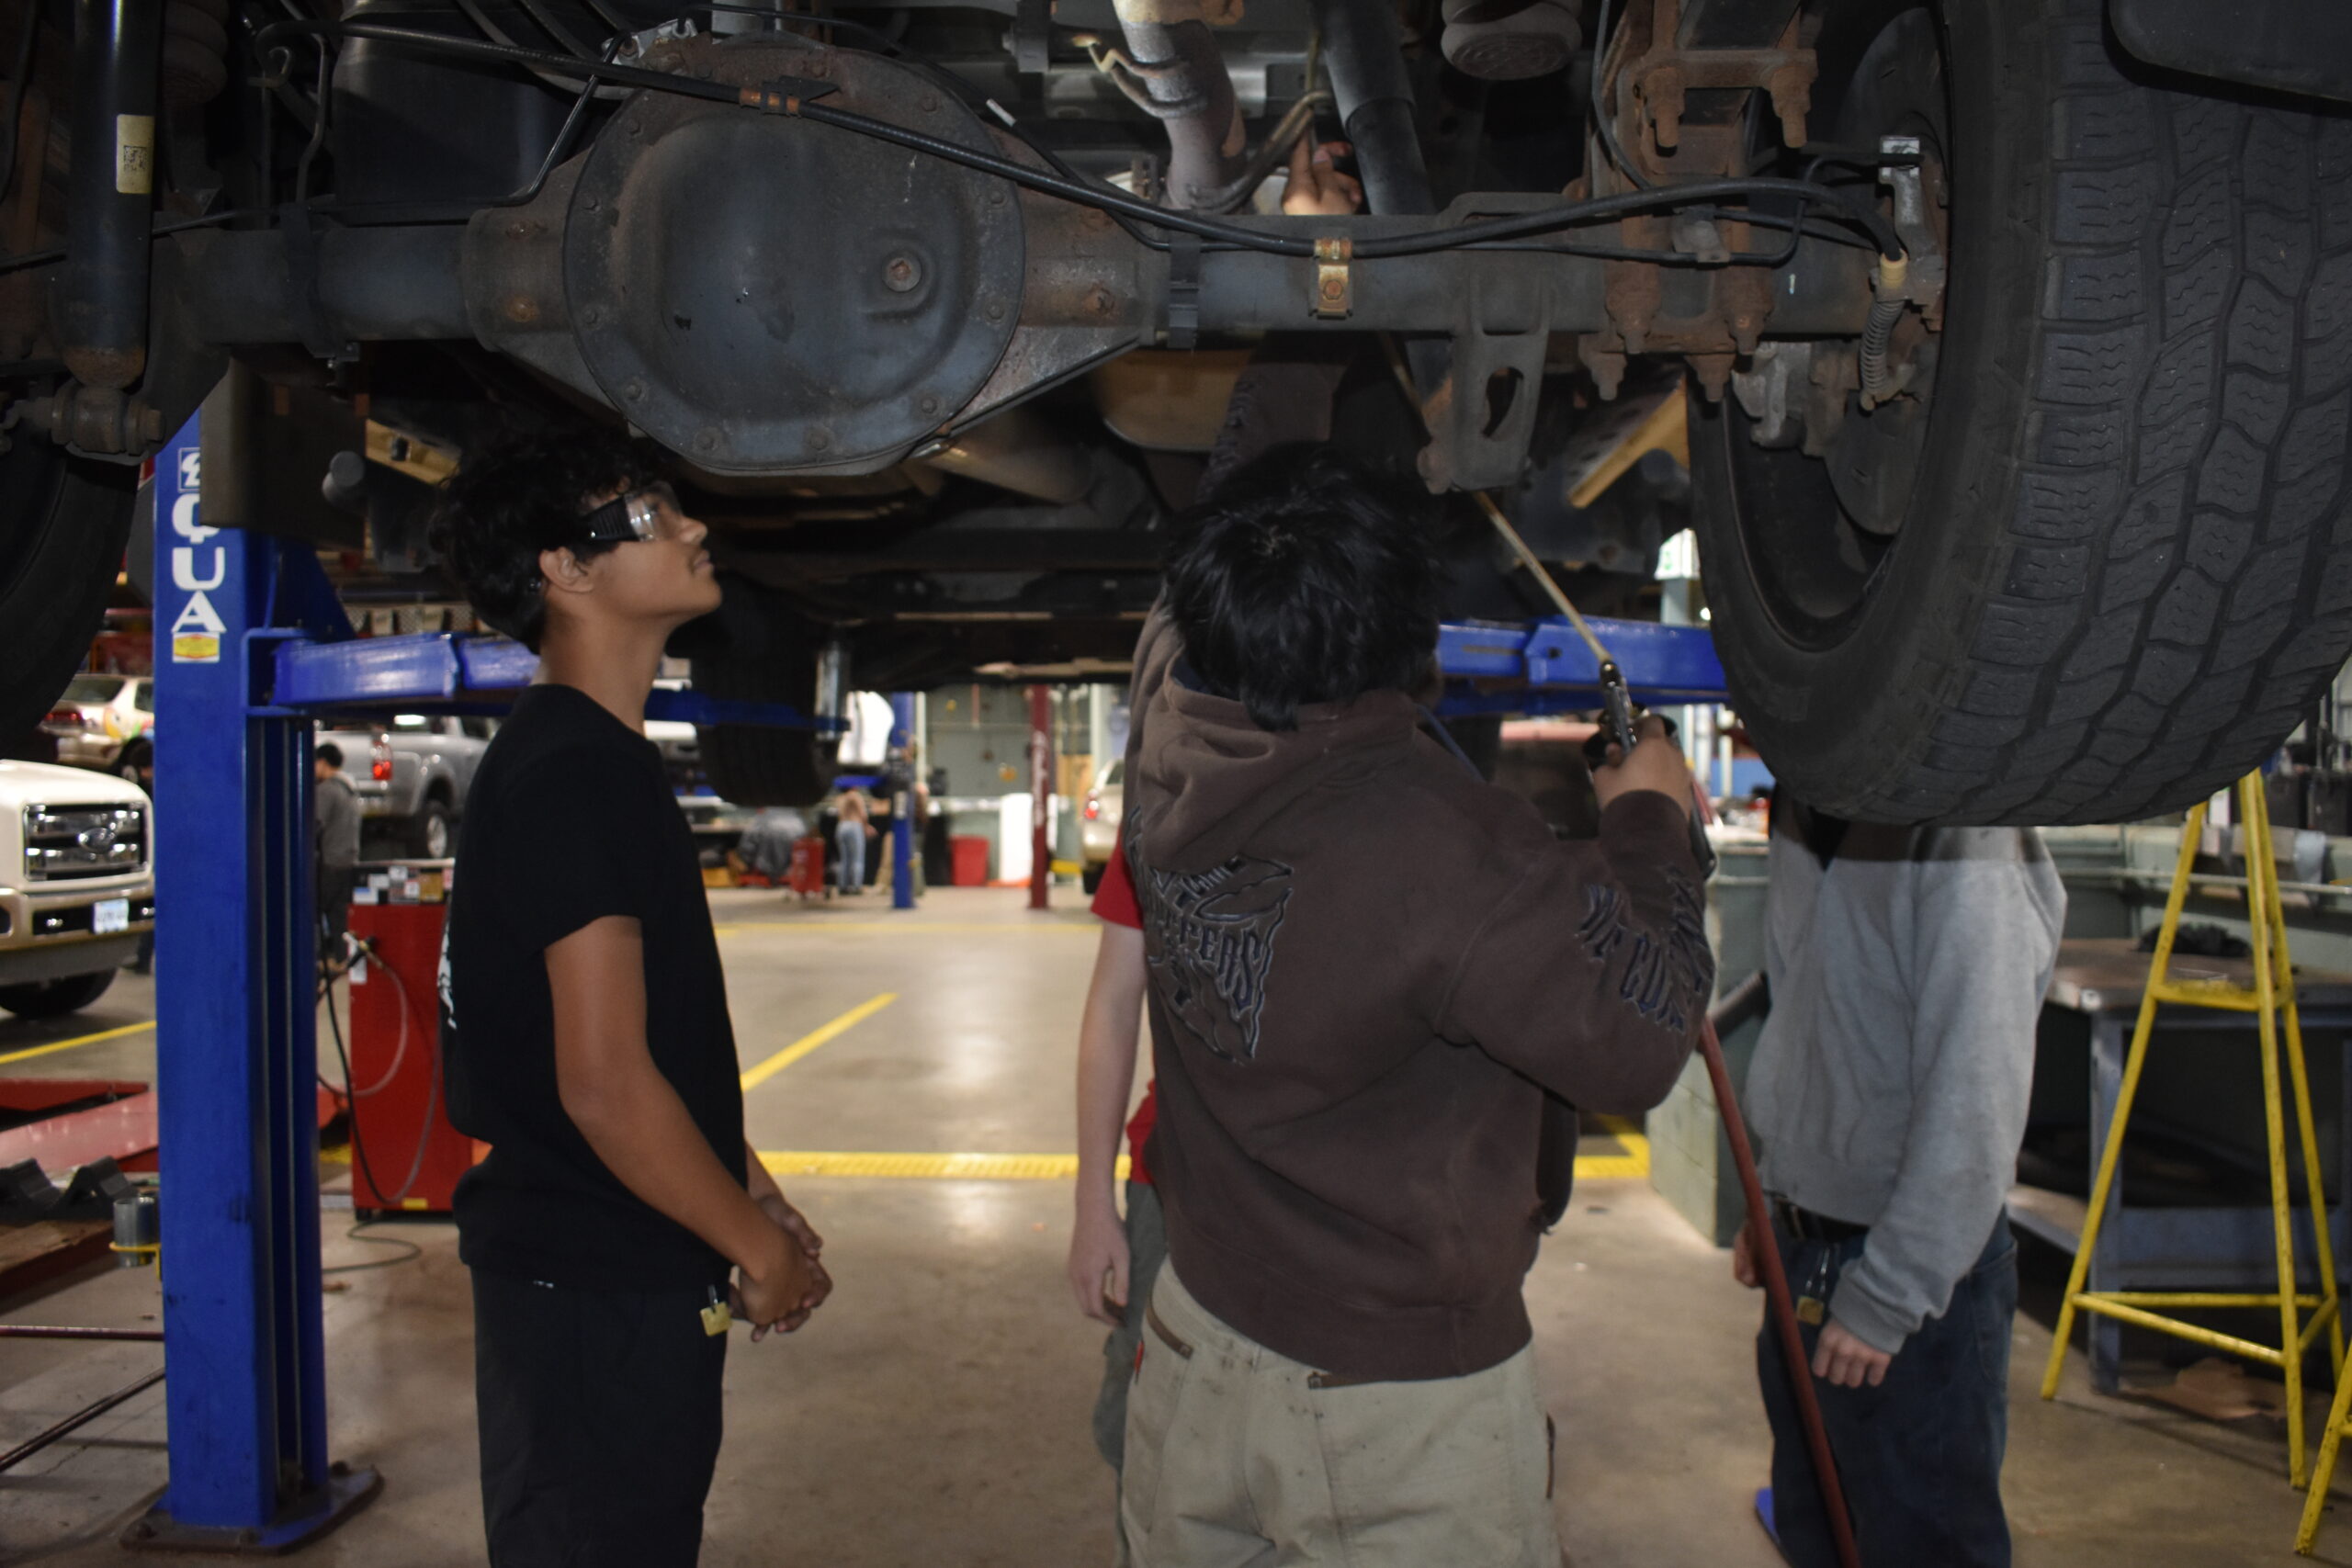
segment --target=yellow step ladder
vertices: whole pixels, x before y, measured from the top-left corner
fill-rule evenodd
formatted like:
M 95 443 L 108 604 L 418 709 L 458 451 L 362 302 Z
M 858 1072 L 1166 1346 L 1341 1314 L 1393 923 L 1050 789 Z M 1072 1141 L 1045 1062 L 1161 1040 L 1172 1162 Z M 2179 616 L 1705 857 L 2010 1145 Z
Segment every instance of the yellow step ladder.
M 2306 1475 L 2301 1368 L 2312 1342 L 2326 1330 L 2340 1389 L 2352 1387 L 2343 1376 L 2345 1342 L 2294 984 L 2263 780 L 2257 773 L 2235 785 L 2244 826 L 2247 909 L 2255 984 L 2250 987 L 2221 980 L 2179 980 L 2170 976 L 2174 944 L 2208 813 L 2203 804 L 2189 812 L 2145 987 L 2041 1392 L 2045 1400 L 2055 1397 L 2077 1310 L 2097 1314 L 2279 1368 L 2285 1377 L 2290 1482 L 2301 1487 Z M 2278 1287 L 2264 1292 L 2092 1291 L 2086 1287 L 2160 1003 L 2255 1013 L 2258 1021 Z M 2317 1292 L 2298 1292 L 2278 1060 L 2280 1014 L 2314 1239 Z M 2273 1306 L 2279 1314 L 2280 1343 L 2277 1348 L 2165 1314 L 2171 1311 Z M 2331 1463 L 2346 1403 L 2340 1393 L 2322 1462 Z
M 2352 1427 L 2352 1379 L 2342 1376 L 2340 1369 L 2335 1392 L 2295 1542 L 2296 1552 L 2308 1556 L 2312 1552 L 2327 1501 L 2342 1438 Z

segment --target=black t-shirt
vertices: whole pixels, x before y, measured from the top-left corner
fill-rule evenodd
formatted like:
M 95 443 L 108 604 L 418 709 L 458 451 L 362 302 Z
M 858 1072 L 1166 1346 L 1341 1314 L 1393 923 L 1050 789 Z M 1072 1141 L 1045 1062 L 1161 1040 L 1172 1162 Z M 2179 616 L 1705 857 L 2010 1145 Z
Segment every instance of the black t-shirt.
M 589 1289 L 643 1290 L 724 1281 L 729 1268 L 721 1254 L 631 1193 L 594 1154 L 559 1100 L 546 948 L 601 917 L 633 917 L 643 931 L 648 1044 L 653 1060 L 727 1168 L 742 1181 L 746 1159 L 739 1071 L 719 957 L 691 832 L 671 792 L 658 749 L 577 689 L 547 683 L 526 691 L 483 757 L 461 824 L 440 989 L 449 1114 L 458 1130 L 492 1145 L 487 1157 L 458 1182 L 454 1203 L 463 1262 L 502 1273 Z

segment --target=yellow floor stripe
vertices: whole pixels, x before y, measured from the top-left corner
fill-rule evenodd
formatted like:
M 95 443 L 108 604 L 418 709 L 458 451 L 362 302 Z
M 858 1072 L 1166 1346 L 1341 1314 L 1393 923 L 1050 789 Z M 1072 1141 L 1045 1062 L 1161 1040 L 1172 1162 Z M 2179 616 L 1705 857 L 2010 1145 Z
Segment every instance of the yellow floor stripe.
M 1576 1161 L 1576 1174 L 1579 1179 L 1646 1179 L 1650 1173 L 1650 1152 L 1646 1137 L 1640 1133 L 1612 1130 L 1610 1134 L 1626 1151 L 1623 1156 L 1580 1155 Z
M 741 1086 L 746 1092 L 763 1083 L 781 1070 L 893 1003 L 898 994 L 885 992 L 854 1008 L 790 1044 L 741 1074 Z
M 0 1055 L 0 1065 L 10 1064 L 153 1029 L 153 1021 L 127 1025 L 62 1041 Z
M 760 1159 L 774 1175 L 919 1179 L 1072 1180 L 1079 1171 L 1076 1155 L 1023 1154 L 846 1152 L 842 1151 L 760 1151 Z M 1579 1179 L 1645 1179 L 1650 1168 L 1646 1140 L 1637 1134 L 1619 1134 L 1619 1140 L 1629 1147 L 1626 1156 L 1579 1156 L 1576 1168 Z M 1127 1174 L 1128 1158 L 1121 1156 L 1115 1175 L 1123 1181 Z

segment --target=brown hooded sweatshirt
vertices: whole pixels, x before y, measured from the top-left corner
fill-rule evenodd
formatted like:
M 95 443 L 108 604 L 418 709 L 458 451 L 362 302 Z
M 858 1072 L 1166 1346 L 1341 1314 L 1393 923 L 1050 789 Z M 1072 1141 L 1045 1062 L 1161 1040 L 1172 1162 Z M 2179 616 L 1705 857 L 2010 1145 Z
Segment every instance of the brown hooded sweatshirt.
M 1599 841 L 1559 843 L 1529 804 L 1487 784 L 1419 728 L 1414 704 L 1396 691 L 1302 712 L 1297 731 L 1268 733 L 1236 703 L 1192 689 L 1179 678 L 1151 681 L 1125 799 L 1126 845 L 1146 924 L 1150 1016 L 1161 1109 L 1148 1158 L 1167 1211 L 1171 1264 L 1201 1304 L 1249 1338 L 1326 1373 L 1373 1382 L 1464 1376 L 1508 1359 L 1532 1335 L 1520 1292 L 1541 1227 L 1535 1168 L 1543 1085 L 1595 1112 L 1640 1112 L 1662 1100 L 1691 1050 L 1713 980 L 1697 870 L 1676 803 L 1650 791 L 1623 796 L 1604 813 Z

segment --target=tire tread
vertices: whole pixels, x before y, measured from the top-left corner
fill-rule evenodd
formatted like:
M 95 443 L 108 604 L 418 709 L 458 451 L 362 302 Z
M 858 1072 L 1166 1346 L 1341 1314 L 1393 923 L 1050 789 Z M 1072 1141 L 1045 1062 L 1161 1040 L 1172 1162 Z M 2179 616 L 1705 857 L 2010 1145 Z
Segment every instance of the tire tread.
M 1963 658 L 1962 703 L 1886 795 L 1901 818 L 2045 822 L 2115 820 L 2187 806 L 2257 762 L 2352 651 L 2352 529 L 2345 487 L 2352 369 L 2352 123 L 2290 108 L 2143 85 L 2124 79 L 2109 51 L 2097 0 L 2064 0 L 2046 71 L 2010 70 L 1999 83 L 2002 116 L 2051 115 L 2048 211 L 2032 217 L 2047 254 L 2018 481 L 1991 593 Z M 2012 32 L 2012 48 L 2030 55 L 2030 24 Z

